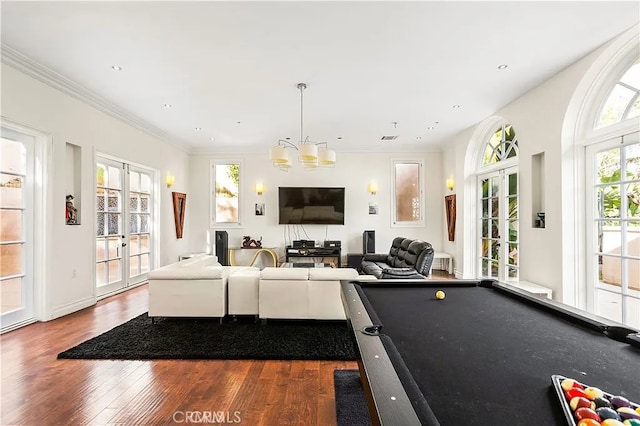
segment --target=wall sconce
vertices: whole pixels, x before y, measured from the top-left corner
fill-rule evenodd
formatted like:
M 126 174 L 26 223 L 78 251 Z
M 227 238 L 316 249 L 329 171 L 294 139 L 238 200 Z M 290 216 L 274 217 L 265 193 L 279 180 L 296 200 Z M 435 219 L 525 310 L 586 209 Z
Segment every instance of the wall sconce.
M 169 188 L 173 186 L 175 182 L 175 176 L 171 174 L 168 173 L 165 177 L 165 181 L 167 188 Z
M 369 183 L 367 187 L 368 191 L 371 195 L 376 195 L 376 194 L 378 190 L 377 184 L 372 182 L 373 183 Z
M 264 187 L 263 183 L 259 182 L 255 184 L 254 188 L 257 195 L 262 195 L 264 191 Z
M 451 177 L 446 179 L 446 187 L 451 191 L 453 191 L 455 184 L 454 179 Z

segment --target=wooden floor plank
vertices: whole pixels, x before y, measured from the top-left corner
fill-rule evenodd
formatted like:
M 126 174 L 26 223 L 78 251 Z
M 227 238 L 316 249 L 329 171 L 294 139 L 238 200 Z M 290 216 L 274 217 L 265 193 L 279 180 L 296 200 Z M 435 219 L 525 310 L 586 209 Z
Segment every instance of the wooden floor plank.
M 0 336 L 1 386 L 0 425 L 86 425 L 175 424 L 175 412 L 198 411 L 225 412 L 232 416 L 237 412 L 243 424 L 259 425 L 294 424 L 336 424 L 332 373 L 334 368 L 358 368 L 355 362 L 334 361 L 171 360 L 141 361 L 89 360 L 57 360 L 57 354 L 146 312 L 148 308 L 147 287 L 142 286 L 101 301 L 95 306 L 49 322 L 33 324 Z

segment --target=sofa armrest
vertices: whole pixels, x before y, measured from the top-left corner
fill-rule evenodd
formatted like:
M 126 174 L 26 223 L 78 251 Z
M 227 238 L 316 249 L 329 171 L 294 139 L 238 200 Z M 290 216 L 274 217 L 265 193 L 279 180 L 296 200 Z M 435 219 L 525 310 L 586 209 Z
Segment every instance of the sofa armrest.
M 407 268 L 383 268 L 381 278 L 384 279 L 423 279 L 426 277 L 418 273 L 414 268 L 405 267 Z
M 386 262 L 387 260 L 388 254 L 372 253 L 368 253 L 364 255 L 362 260 L 365 261 L 382 262 Z

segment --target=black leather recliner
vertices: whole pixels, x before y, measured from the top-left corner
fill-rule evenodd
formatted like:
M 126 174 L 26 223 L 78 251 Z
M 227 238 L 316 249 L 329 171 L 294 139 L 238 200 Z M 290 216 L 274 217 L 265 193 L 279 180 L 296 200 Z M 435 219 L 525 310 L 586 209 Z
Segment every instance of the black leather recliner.
M 388 254 L 382 254 L 374 253 L 364 254 L 361 266 L 362 274 L 373 275 L 380 279 L 424 279 L 428 274 L 434 258 L 434 249 L 430 243 L 419 240 L 414 240 L 402 237 L 398 237 L 393 240 L 392 245 Z

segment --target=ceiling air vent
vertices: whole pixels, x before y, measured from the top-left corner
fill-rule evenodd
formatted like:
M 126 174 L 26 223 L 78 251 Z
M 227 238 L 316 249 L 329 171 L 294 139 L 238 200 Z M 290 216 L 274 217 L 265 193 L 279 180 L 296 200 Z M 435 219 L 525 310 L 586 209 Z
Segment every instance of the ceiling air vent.
M 391 136 L 384 136 L 380 139 L 383 141 L 389 141 L 394 140 L 398 138 L 398 135 L 395 135 Z

